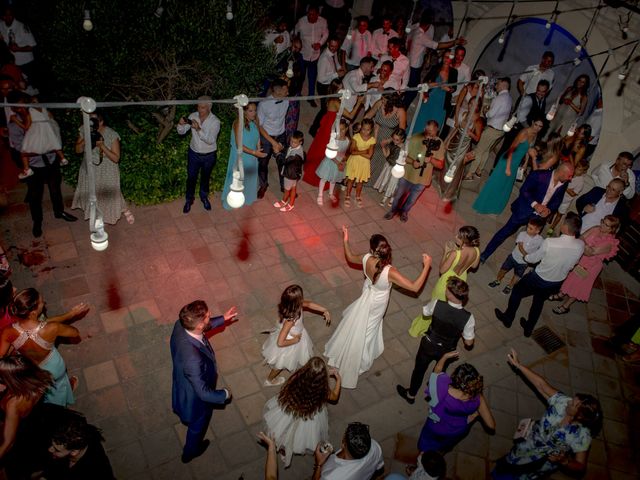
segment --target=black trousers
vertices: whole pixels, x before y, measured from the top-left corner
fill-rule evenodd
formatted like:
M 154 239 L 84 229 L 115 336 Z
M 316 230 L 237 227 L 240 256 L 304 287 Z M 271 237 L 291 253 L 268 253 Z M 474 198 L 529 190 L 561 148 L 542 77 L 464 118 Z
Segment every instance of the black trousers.
M 525 331 L 532 332 L 541 314 L 544 303 L 549 296 L 558 292 L 563 282 L 550 282 L 543 279 L 533 270 L 527 274 L 516 284 L 511 293 L 505 315 L 509 321 L 513 321 L 523 298 L 533 296 L 532 304 L 525 325 Z
M 442 355 L 449 351 L 431 342 L 429 338 L 426 335 L 422 337 L 419 348 L 416 356 L 414 368 L 412 372 L 409 393 L 412 396 L 416 396 L 421 387 L 427 370 L 431 362 L 440 359 Z
M 287 149 L 287 140 L 286 131 L 273 139 L 284 147 L 279 154 L 273 152 L 272 146 L 262 135 L 260 139 L 263 152 L 267 154 L 266 157 L 258 159 L 259 188 L 264 189 L 268 188 L 268 168 L 270 159 L 272 155 L 275 157 L 279 176 L 281 189 L 284 189 L 284 178 L 281 173 L 282 168 Z
M 61 191 L 61 184 L 62 178 L 57 158 L 53 163 L 43 167 L 31 167 L 34 174 L 27 179 L 27 200 L 34 225 L 42 226 L 43 215 L 42 204 L 45 184 L 48 186 L 50 197 L 55 215 L 59 215 L 63 213 L 64 207 Z M 49 162 L 45 157 L 45 163 Z
M 313 122 L 309 129 L 309 132 L 311 136 L 315 137 L 320 125 L 321 120 L 327 111 L 327 99 L 323 97 L 320 101 L 320 109 L 315 117 Z M 318 82 L 316 85 L 317 95 L 324 95 L 328 94 L 329 86 Z

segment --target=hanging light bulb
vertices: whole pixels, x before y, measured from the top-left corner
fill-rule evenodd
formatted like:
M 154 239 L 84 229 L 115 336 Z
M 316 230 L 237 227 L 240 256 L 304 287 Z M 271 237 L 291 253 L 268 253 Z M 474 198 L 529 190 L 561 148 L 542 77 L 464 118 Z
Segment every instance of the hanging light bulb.
M 288 68 L 285 74 L 287 78 L 291 78 L 294 76 L 293 67 L 293 60 L 289 60 L 288 63 Z
M 504 44 L 505 40 L 505 32 L 503 31 L 499 37 L 498 42 L 500 44 Z
M 574 50 L 577 54 L 578 53 L 582 50 L 582 45 L 579 43 L 575 45 Z
M 556 114 L 558 106 L 558 102 L 554 102 L 549 111 L 546 115 L 546 119 L 551 122 L 554 118 Z
M 163 0 L 159 0 L 158 6 L 154 13 L 154 16 L 158 17 L 156 18 L 161 18 L 163 14 L 164 10 L 163 4 Z
M 451 183 L 453 181 L 457 167 L 456 163 L 454 161 L 446 173 L 444 177 L 444 181 L 447 183 Z
M 578 57 L 577 57 L 573 60 L 573 64 L 576 66 L 581 65 L 579 64 L 583 61 Z
M 577 128 L 577 124 L 575 122 L 573 123 L 572 123 L 567 132 L 567 136 L 571 137 L 574 136 L 575 132 Z
M 226 13 L 226 19 L 230 21 L 233 20 L 234 16 L 233 13 L 232 2 L 233 1 L 229 0 L 227 4 Z
M 549 20 L 548 20 L 545 25 L 545 27 L 548 31 L 551 28 L 552 24 L 553 23 Z
M 628 67 L 627 65 L 623 65 L 623 66 L 618 73 L 617 77 L 620 81 L 624 81 L 626 79 L 628 72 Z
M 326 147 L 325 152 L 325 156 L 330 159 L 333 159 L 337 157 L 339 147 L 337 143 L 337 135 L 335 131 L 331 132 L 331 133 L 329 142 Z
M 503 131 L 507 133 L 510 132 L 516 123 L 517 121 L 517 116 L 515 115 L 505 123 L 503 127 Z
M 230 187 L 230 191 L 227 197 L 227 201 L 228 205 L 232 208 L 239 208 L 243 206 L 245 202 L 245 197 L 243 193 L 244 188 L 243 184 L 240 180 L 240 172 L 236 170 L 233 173 L 233 179 Z
M 403 148 L 399 153 L 395 164 L 391 171 L 392 176 L 399 179 L 403 177 L 405 172 L 406 158 L 407 152 Z
M 90 10 L 86 9 L 85 11 L 84 9 L 84 19 L 82 25 L 83 29 L 88 32 L 92 30 L 93 28 L 93 24 L 91 18 Z

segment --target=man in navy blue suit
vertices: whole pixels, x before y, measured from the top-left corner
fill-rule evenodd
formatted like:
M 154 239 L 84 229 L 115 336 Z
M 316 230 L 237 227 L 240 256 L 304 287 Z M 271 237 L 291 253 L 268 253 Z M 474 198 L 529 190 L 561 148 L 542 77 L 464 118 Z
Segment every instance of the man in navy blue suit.
M 543 218 L 547 218 L 559 208 L 568 185 L 568 181 L 572 178 L 574 169 L 571 163 L 564 162 L 553 171 L 545 170 L 537 170 L 530 173 L 520 190 L 519 196 L 511 205 L 512 214 L 507 222 L 491 239 L 481 254 L 480 259 L 484 263 L 505 240 L 528 222 L 533 215 L 537 215 Z
M 188 429 L 181 459 L 184 464 L 203 454 L 209 444 L 209 440 L 203 440 L 212 415 L 214 405 L 222 405 L 231 400 L 231 392 L 227 389 L 216 389 L 218 375 L 215 354 L 204 332 L 237 318 L 237 307 L 232 307 L 222 316 L 213 317 L 206 303 L 200 299 L 183 307 L 180 312 L 179 319 L 175 324 L 170 343 L 173 364 L 172 403 L 173 410 Z

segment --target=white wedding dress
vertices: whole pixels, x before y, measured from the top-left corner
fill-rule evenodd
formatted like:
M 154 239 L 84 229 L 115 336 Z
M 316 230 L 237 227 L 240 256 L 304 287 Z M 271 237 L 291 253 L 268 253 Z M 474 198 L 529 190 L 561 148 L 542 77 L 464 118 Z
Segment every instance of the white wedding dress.
M 363 267 L 365 278 L 362 293 L 359 298 L 344 310 L 342 320 L 326 345 L 324 354 L 328 359 L 328 364 L 339 369 L 343 388 L 356 388 L 359 375 L 369 370 L 374 360 L 381 355 L 384 349 L 383 336 L 383 316 L 387 308 L 391 287 L 388 277 L 390 265 L 385 266 L 374 285 L 366 273 L 366 263 L 372 254 L 366 254 L 363 258 Z

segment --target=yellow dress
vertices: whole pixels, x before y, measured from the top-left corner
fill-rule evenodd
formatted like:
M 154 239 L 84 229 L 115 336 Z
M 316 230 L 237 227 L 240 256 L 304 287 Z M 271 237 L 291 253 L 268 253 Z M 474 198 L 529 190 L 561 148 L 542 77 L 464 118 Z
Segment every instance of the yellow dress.
M 371 170 L 370 159 L 360 155 L 350 155 L 347 161 L 346 170 L 346 177 L 357 182 L 365 182 L 369 180 Z M 367 150 L 377 142 L 373 136 L 367 140 L 364 140 L 359 133 L 354 135 L 353 140 L 355 141 L 357 150 Z
M 455 269 L 460 259 L 461 254 L 461 250 L 457 250 L 454 260 L 449 269 L 440 276 L 432 292 L 432 301 L 436 299 L 446 302 L 446 287 L 448 279 L 454 276 L 466 281 L 467 277 L 467 271 L 476 261 L 472 262 L 470 266 L 458 275 L 455 271 Z M 409 330 L 410 335 L 414 337 L 420 337 L 426 333 L 431 323 L 432 319 L 431 317 L 426 317 L 422 314 L 419 314 L 413 321 Z M 480 255 L 479 249 L 475 246 L 476 258 Z

